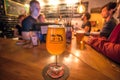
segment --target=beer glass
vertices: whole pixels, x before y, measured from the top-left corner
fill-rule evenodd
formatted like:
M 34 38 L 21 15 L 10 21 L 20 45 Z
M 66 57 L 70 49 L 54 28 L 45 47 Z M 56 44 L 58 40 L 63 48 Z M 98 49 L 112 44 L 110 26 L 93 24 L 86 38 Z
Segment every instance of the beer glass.
M 66 39 L 65 28 L 61 25 L 50 25 L 49 24 L 48 29 L 46 40 L 46 47 L 49 53 L 56 56 L 56 60 L 54 65 L 50 65 L 48 71 L 47 70 L 48 74 L 49 75 L 53 78 L 57 78 L 62 76 L 64 74 L 62 66 L 59 65 L 57 61 L 57 56 L 63 53 L 66 47 Z

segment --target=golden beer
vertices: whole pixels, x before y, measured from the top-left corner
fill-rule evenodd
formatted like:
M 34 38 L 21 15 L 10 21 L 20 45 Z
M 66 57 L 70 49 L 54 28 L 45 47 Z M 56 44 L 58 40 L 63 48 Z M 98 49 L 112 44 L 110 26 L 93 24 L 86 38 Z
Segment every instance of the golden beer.
M 79 43 L 83 40 L 85 32 L 83 31 L 76 31 L 76 38 L 77 44 L 81 44 Z
M 46 41 L 46 47 L 49 53 L 53 54 L 54 55 L 58 55 L 64 52 L 66 45 L 66 41 L 65 28 L 63 27 L 61 27 L 57 25 L 50 25 L 52 26 L 48 26 L 48 29 Z

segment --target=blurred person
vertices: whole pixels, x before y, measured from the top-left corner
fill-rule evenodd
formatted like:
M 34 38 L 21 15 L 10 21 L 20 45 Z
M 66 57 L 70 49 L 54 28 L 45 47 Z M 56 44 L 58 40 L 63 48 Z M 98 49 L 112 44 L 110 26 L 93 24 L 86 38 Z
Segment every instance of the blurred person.
M 39 13 L 40 15 L 40 3 L 36 0 L 31 0 L 30 3 L 30 15 L 23 20 L 22 25 L 22 35 L 23 39 L 29 41 L 27 42 L 32 42 L 30 41 L 31 37 L 31 31 L 29 30 L 32 30 L 32 26 L 33 27 L 36 22 L 37 24 Z M 32 47 L 32 46 L 31 45 L 31 47 Z
M 22 40 L 22 21 L 24 20 L 25 16 L 26 15 L 19 15 L 18 18 L 18 23 L 15 27 L 14 32 L 14 36 L 19 38 L 19 40 Z
M 38 21 L 41 23 L 43 23 L 47 22 L 47 21 L 44 14 L 40 14 L 38 17 Z
M 74 32 L 80 29 L 80 27 L 77 22 L 76 22 L 74 26 L 72 27 L 74 31 Z
M 81 19 L 83 22 L 82 26 L 81 27 L 85 32 L 86 33 L 90 33 L 91 29 L 91 24 L 89 20 L 91 17 L 90 13 L 87 12 L 83 14 L 81 18 Z
M 60 15 L 59 14 L 58 23 L 64 26 L 65 24 L 65 20 L 64 20 L 62 15 Z
M 112 31 L 109 37 L 110 38 L 102 37 L 96 37 L 90 36 L 86 42 L 88 44 L 96 50 L 106 56 L 110 59 L 120 64 L 120 34 L 119 36 L 120 32 L 120 23 L 116 26 L 115 27 Z
M 115 20 L 113 16 L 116 10 L 117 3 L 115 2 L 109 2 L 109 3 L 103 6 L 102 9 L 101 14 L 105 21 L 103 25 L 103 27 L 101 31 L 100 32 L 100 36 L 103 37 L 104 37 L 108 38 L 110 34 L 116 25 L 117 21 Z
M 43 23 L 47 22 L 47 21 L 44 14 L 40 14 L 38 17 L 38 21 L 39 23 Z M 38 32 L 38 35 L 40 36 L 38 36 L 40 40 L 40 42 L 46 42 L 46 34 L 42 34 L 42 32 Z M 41 27 L 42 27 L 42 26 L 41 25 Z
M 100 52 L 104 55 L 116 62 L 119 63 L 120 63 L 120 34 L 119 36 L 120 32 L 120 24 L 118 24 L 112 32 L 109 38 L 107 39 L 103 37 L 93 37 L 91 36 L 87 41 L 88 44 L 92 47 L 99 52 Z

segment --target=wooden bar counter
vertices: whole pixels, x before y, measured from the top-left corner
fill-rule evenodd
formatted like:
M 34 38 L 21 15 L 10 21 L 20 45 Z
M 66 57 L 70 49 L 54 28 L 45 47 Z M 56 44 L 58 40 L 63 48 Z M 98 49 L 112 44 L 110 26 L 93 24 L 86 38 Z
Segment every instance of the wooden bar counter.
M 42 75 L 42 71 L 46 65 L 50 64 L 55 62 L 55 58 L 54 55 L 49 54 L 46 49 L 45 43 L 41 43 L 39 46 L 29 49 L 23 48 L 23 46 L 17 45 L 16 46 L 16 41 L 11 39 L 0 39 L 0 80 L 44 80 L 44 79 Z M 93 49 L 90 46 L 86 45 L 84 50 L 77 49 L 76 46 L 75 39 L 73 39 L 71 43 L 72 44 L 67 44 L 65 52 L 59 56 L 58 61 L 60 63 L 62 63 L 66 65 L 69 69 L 69 77 L 66 79 L 69 80 L 120 80 L 120 65 L 115 63 Z M 55 80 L 60 80 L 58 79 L 57 79 Z

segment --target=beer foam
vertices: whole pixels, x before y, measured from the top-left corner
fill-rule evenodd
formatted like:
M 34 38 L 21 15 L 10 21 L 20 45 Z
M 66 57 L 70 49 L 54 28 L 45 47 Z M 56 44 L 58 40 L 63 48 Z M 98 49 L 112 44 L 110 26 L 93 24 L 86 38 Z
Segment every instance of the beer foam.
M 85 33 L 85 31 L 83 30 L 78 30 L 80 31 L 76 31 L 76 33 Z

